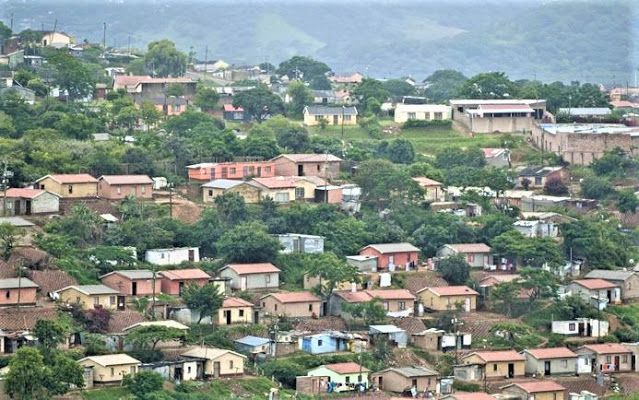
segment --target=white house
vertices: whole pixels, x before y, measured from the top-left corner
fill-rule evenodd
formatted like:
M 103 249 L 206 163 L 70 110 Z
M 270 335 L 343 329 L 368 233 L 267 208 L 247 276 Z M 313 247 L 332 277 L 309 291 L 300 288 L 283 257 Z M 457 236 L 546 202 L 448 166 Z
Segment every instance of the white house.
M 404 103 L 396 105 L 394 120 L 398 123 L 403 123 L 409 120 L 423 120 L 427 121 L 432 120 L 451 120 L 451 107 L 447 105 L 435 104 L 402 104 Z
M 164 266 L 167 265 L 177 265 L 186 262 L 200 262 L 199 247 L 184 247 L 182 248 L 150 249 L 145 252 L 145 260 L 151 264 Z
M 552 222 L 550 222 L 539 220 L 517 220 L 513 225 L 516 230 L 526 237 L 549 237 L 553 238 L 558 236 L 559 230 L 557 225 Z
M 562 321 L 552 321 L 552 333 L 564 335 L 572 335 L 584 337 L 602 337 L 608 335 L 609 329 L 609 325 L 608 321 L 588 318 L 578 318 L 574 320 Z
M 601 310 L 605 309 L 610 304 L 617 304 L 621 303 L 620 287 L 614 283 L 601 279 L 579 279 L 571 282 L 567 287 L 567 291 L 574 295 L 578 295 L 591 304 Z

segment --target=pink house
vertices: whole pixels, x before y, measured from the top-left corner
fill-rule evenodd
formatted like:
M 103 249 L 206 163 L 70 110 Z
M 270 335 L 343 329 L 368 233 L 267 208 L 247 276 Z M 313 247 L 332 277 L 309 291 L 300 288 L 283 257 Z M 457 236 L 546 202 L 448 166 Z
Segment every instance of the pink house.
M 271 177 L 275 176 L 275 170 L 273 162 L 269 161 L 241 161 L 236 162 L 203 163 L 186 166 L 189 180 L 205 181 L 209 181 L 217 179 L 236 179 L 241 180 L 252 177 Z
M 153 195 L 152 185 L 154 184 L 151 178 L 146 175 L 103 175 L 98 180 L 98 196 L 107 199 L 115 200 L 124 198 L 128 196 L 133 196 L 137 198 L 142 198 L 151 199 Z
M 272 159 L 275 166 L 275 174 L 279 176 L 318 176 L 328 180 L 339 177 L 341 159 L 331 154 L 282 154 Z
M 153 272 L 150 270 L 120 270 L 111 272 L 100 277 L 103 284 L 119 291 L 121 295 L 134 296 L 152 296 L 154 292 L 153 283 Z M 157 294 L 161 292 L 161 281 L 156 278 L 155 293 Z
M 161 277 L 161 291 L 166 294 L 173 295 L 182 295 L 184 289 L 191 284 L 195 284 L 201 287 L 207 284 L 212 277 L 205 272 L 197 268 L 193 269 L 187 269 L 162 271 L 157 274 Z
M 0 279 L 0 306 L 29 305 L 36 305 L 36 294 L 38 287 L 38 285 L 29 279 L 25 278 L 10 278 L 8 279 Z
M 377 256 L 377 270 L 383 270 L 393 271 L 397 269 L 406 270 L 416 268 L 420 252 L 418 248 L 409 243 L 387 243 L 383 244 L 372 244 L 367 246 L 360 250 L 359 255 L 368 256 Z

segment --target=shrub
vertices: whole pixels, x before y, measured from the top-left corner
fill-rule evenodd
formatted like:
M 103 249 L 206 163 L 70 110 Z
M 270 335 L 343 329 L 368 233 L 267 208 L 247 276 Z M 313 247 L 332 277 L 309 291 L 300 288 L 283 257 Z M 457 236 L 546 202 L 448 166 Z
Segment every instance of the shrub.
M 452 120 L 407 120 L 403 125 L 403 129 L 416 128 L 439 129 L 452 129 Z

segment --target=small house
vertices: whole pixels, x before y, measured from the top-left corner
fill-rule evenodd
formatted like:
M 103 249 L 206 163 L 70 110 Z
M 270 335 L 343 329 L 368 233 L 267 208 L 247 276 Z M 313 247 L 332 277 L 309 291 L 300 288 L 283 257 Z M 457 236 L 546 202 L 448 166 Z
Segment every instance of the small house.
M 260 193 L 261 199 L 271 198 L 275 202 L 279 204 L 283 203 L 287 203 L 295 201 L 315 201 L 315 191 L 317 187 L 326 185 L 326 181 L 322 178 L 315 176 L 302 177 L 296 176 L 276 176 L 274 177 L 263 177 L 253 178 L 250 182 L 256 187 L 260 189 Z
M 551 332 L 557 334 L 584 337 L 603 337 L 608 335 L 609 331 L 609 322 L 605 320 L 600 320 L 588 318 L 578 318 L 574 320 L 564 321 L 552 321 L 552 325 Z
M 365 390 L 368 386 L 369 376 L 370 370 L 354 362 L 346 362 L 323 365 L 307 371 L 307 376 L 312 377 L 328 377 L 329 390 L 335 392 L 353 391 L 358 389 L 361 385 Z
M 202 287 L 208 283 L 211 278 L 208 274 L 200 269 L 192 268 L 193 269 L 171 270 L 158 272 L 161 279 L 161 285 L 162 293 L 181 296 L 185 288 L 189 285 L 194 284 L 200 287 Z
M 450 120 L 452 116 L 452 110 L 450 106 L 442 104 L 410 104 L 400 103 L 395 107 L 394 120 L 397 123 L 404 123 L 408 121 L 435 121 Z
M 8 188 L 4 195 L 6 200 L 0 201 L 0 213 L 4 215 L 11 216 L 25 215 L 50 214 L 58 213 L 60 208 L 59 205 L 59 196 L 48 191 L 36 189 Z M 6 203 L 6 213 L 3 208 Z
M 385 243 L 381 244 L 370 244 L 359 251 L 359 255 L 377 257 L 377 269 L 392 272 L 399 269 L 408 271 L 417 267 L 420 249 L 409 243 Z
M 352 351 L 356 350 L 356 347 L 361 348 L 365 348 L 365 341 L 360 335 L 335 331 L 324 331 L 319 333 L 307 335 L 303 335 L 299 340 L 299 349 L 310 354 L 321 354 Z
M 579 296 L 587 302 L 596 306 L 599 310 L 603 310 L 610 304 L 617 304 L 621 303 L 620 289 L 618 285 L 603 279 L 579 279 L 571 282 L 568 286 L 568 291 L 574 295 Z
M 343 190 L 341 186 L 331 185 L 320 185 L 315 188 L 315 193 L 314 202 L 318 203 L 331 204 L 341 204 L 343 200 Z
M 161 281 L 154 282 L 154 273 L 150 270 L 142 270 L 119 270 L 111 272 L 101 276 L 100 279 L 103 284 L 119 291 L 120 294 L 128 296 L 152 296 L 161 292 Z
M 452 332 L 447 332 L 443 330 L 434 328 L 431 328 L 418 332 L 411 334 L 411 343 L 419 348 L 430 351 L 445 351 L 457 349 L 469 348 L 472 343 L 472 336 L 470 333 Z
M 408 335 L 406 331 L 394 325 L 369 325 L 369 335 L 371 343 L 374 347 L 376 341 L 384 340 L 400 348 L 406 348 L 408 341 Z
M 282 154 L 270 160 L 273 162 L 276 176 L 317 176 L 326 179 L 334 179 L 340 176 L 340 166 L 342 159 L 331 154 Z
M 42 35 L 40 41 L 40 45 L 44 47 L 49 46 L 59 48 L 68 46 L 74 43 L 74 38 L 71 36 L 63 32 L 51 31 L 41 31 Z
M 86 369 L 91 369 L 92 383 L 118 383 L 122 382 L 125 376 L 137 374 L 141 362 L 126 354 L 111 354 L 109 355 L 92 356 L 83 358 L 77 361 L 82 366 Z
M 74 285 L 63 288 L 54 293 L 54 297 L 64 304 L 79 304 L 83 310 L 102 308 L 110 310 L 120 309 L 121 310 L 125 308 L 125 296 L 121 295 L 119 291 L 102 284 L 97 285 Z
M 230 289 L 243 291 L 257 289 L 275 289 L 279 287 L 279 276 L 280 270 L 271 263 L 254 263 L 250 264 L 228 264 L 218 271 L 219 276 L 230 279 Z
M 341 126 L 342 125 L 356 125 L 358 113 L 356 107 L 348 106 L 336 107 L 320 105 L 304 106 L 303 115 L 304 125 L 309 126 L 313 126 L 320 125 L 322 120 L 325 120 L 327 125 Z
M 218 378 L 224 378 L 241 377 L 244 373 L 245 364 L 247 357 L 234 351 L 209 347 L 197 346 L 181 354 L 183 357 L 195 359 L 204 359 L 204 369 L 203 374 L 205 377 Z
M 93 198 L 98 196 L 98 180 L 88 174 L 53 174 L 47 175 L 37 180 L 34 186 L 35 189 L 45 190 L 59 196 L 61 198 Z
M 208 203 L 214 202 L 217 197 L 227 193 L 235 193 L 240 195 L 247 204 L 254 204 L 259 202 L 261 198 L 261 188 L 250 181 L 223 179 L 216 179 L 202 185 L 203 202 Z
M 373 385 L 377 386 L 380 390 L 388 392 L 402 393 L 409 392 L 413 389 L 418 393 L 423 393 L 428 392 L 435 393 L 437 389 L 437 380 L 439 376 L 438 372 L 422 366 L 412 366 L 410 367 L 394 367 L 385 369 L 371 374 L 371 381 Z
M 550 380 L 518 382 L 501 387 L 501 393 L 505 395 L 515 395 L 520 400 L 564 400 L 566 397 L 566 388 L 558 383 Z
M 481 381 L 485 378 L 489 379 L 493 378 L 497 379 L 521 377 L 525 376 L 525 357 L 514 350 L 504 350 L 502 351 L 479 351 L 473 352 L 461 357 L 460 361 L 462 365 L 476 365 L 480 367 L 480 375 L 472 379 Z M 470 380 L 458 375 L 456 370 L 455 376 L 463 380 Z
M 575 375 L 577 372 L 577 354 L 565 347 L 558 347 L 554 348 L 525 349 L 522 353 L 526 359 L 525 368 L 526 374 L 535 376 L 566 375 Z
M 633 300 L 639 298 L 639 275 L 636 271 L 614 270 L 609 270 L 595 269 L 586 274 L 584 278 L 591 279 L 605 279 L 606 281 L 619 285 L 621 300 L 626 301 Z
M 551 222 L 546 222 L 539 220 L 517 220 L 513 225 L 514 229 L 521 233 L 525 237 L 533 238 L 536 237 L 542 238 L 546 237 L 553 238 L 557 237 L 559 233 L 559 227 L 555 223 Z
M 426 287 L 416 292 L 418 296 L 425 308 L 435 311 L 442 311 L 453 310 L 460 306 L 464 312 L 468 312 L 476 310 L 478 292 L 466 286 L 444 286 L 440 287 Z
M 536 122 L 542 119 L 546 110 L 546 101 L 534 99 L 453 99 L 449 101 L 453 111 L 453 120 L 465 125 L 467 129 L 474 133 L 517 132 L 531 132 Z
M 444 184 L 426 177 L 415 177 L 411 179 L 413 179 L 424 191 L 424 197 L 426 201 L 433 202 L 440 202 L 445 200 L 445 193 L 442 189 Z
M 178 357 L 178 359 L 164 360 L 141 364 L 139 368 L 140 371 L 149 371 L 154 372 L 160 375 L 166 380 L 173 382 L 177 384 L 188 381 L 200 380 L 204 378 L 201 374 L 203 370 L 203 360 L 199 360 L 182 357 Z
M 275 346 L 273 341 L 269 338 L 259 337 L 249 335 L 233 341 L 234 342 L 234 346 L 237 351 L 243 354 L 249 355 L 253 359 L 260 355 L 265 356 L 275 356 Z
M 569 177 L 567 169 L 560 166 L 555 167 L 547 166 L 529 166 L 518 172 L 518 185 L 528 190 L 528 188 L 544 188 L 544 187 L 548 181 L 553 180 L 566 181 Z
M 377 266 L 378 262 L 377 260 L 378 256 L 356 255 L 351 256 L 346 256 L 346 262 L 350 265 L 358 269 L 361 273 L 377 272 Z
M 504 148 L 482 148 L 482 149 L 486 163 L 489 167 L 502 168 L 509 168 L 511 165 L 511 153 L 510 149 Z
M 486 268 L 493 265 L 493 259 L 491 253 L 491 247 L 483 243 L 468 243 L 466 244 L 446 244 L 437 250 L 437 256 L 441 258 L 456 255 L 462 255 L 470 266 L 476 268 Z
M 257 177 L 271 177 L 275 176 L 275 169 L 272 161 L 264 161 L 256 159 L 246 159 L 242 161 L 212 162 L 205 162 L 186 166 L 189 180 L 201 181 L 232 180 L 243 181 L 250 178 Z
M 98 180 L 98 196 L 105 199 L 114 200 L 123 199 L 130 196 L 142 199 L 151 199 L 153 196 L 153 181 L 148 175 L 103 175 Z
M 348 313 L 345 313 L 341 306 L 345 303 L 354 304 L 369 302 L 377 298 L 389 317 L 406 317 L 414 314 L 414 306 L 416 298 L 409 290 L 403 289 L 378 289 L 376 290 L 352 291 L 334 291 L 329 300 L 329 309 L 331 315 L 349 317 Z
M 250 114 L 245 112 L 245 110 L 241 107 L 236 107 L 231 104 L 223 104 L 223 116 L 224 120 L 228 121 L 241 122 L 246 122 L 250 121 Z
M 145 252 L 145 259 L 148 263 L 161 266 L 174 265 L 178 265 L 185 262 L 200 262 L 199 247 L 183 247 L 181 248 L 150 249 Z
M 291 233 L 284 234 L 280 234 L 276 235 L 283 248 L 280 252 L 283 254 L 300 253 L 309 253 L 311 254 L 324 252 L 324 237 L 315 235 L 311 235 Z
M 28 278 L 19 277 L 21 278 L 14 278 L 0 279 L 0 291 L 3 295 L 0 295 L 0 307 L 11 306 L 32 305 L 36 304 L 37 291 L 39 286 Z
M 320 298 L 309 292 L 280 292 L 278 293 L 272 293 L 261 297 L 260 301 L 262 308 L 265 313 L 276 315 L 285 315 L 289 317 L 317 317 L 322 315 L 322 303 Z
M 228 297 L 224 299 L 222 306 L 218 311 L 218 317 L 215 323 L 219 325 L 248 324 L 255 322 L 254 319 L 253 312 L 254 304 L 238 297 Z
M 633 351 L 621 344 L 615 343 L 602 343 L 600 344 L 591 344 L 585 345 L 577 349 L 576 352 L 579 356 L 577 366 L 577 373 L 583 373 L 587 374 L 601 372 L 607 373 L 614 372 L 628 372 L 633 370 L 632 361 Z

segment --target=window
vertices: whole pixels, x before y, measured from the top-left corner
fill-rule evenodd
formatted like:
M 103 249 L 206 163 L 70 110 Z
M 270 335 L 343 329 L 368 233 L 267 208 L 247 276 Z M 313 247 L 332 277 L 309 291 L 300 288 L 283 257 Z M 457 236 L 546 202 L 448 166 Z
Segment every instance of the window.
M 387 311 L 389 310 L 389 302 L 387 301 L 386 300 L 383 304 L 384 310 Z
M 115 374 L 115 369 L 112 367 L 111 366 L 110 371 L 111 376 L 114 376 Z
M 322 118 L 322 117 L 323 116 L 317 115 L 314 117 L 316 119 L 314 120 L 319 122 Z
M 213 196 L 213 190 L 208 190 L 208 194 L 210 198 L 211 197 Z
M 321 171 L 321 167 L 318 163 L 317 167 L 317 171 Z
M 264 168 L 265 173 L 270 173 L 271 171 L 271 167 L 269 166 L 265 167 Z
M 110 305 L 115 305 L 116 303 L 116 298 L 115 296 L 111 296 L 110 295 L 109 300 Z
M 236 168 L 234 167 L 230 167 L 229 170 L 229 174 L 236 174 Z
M 8 290 L 5 295 L 6 299 L 9 299 L 11 296 L 11 292 Z
M 443 118 L 443 113 L 441 112 L 434 112 L 434 120 L 442 120 Z
M 346 384 L 349 384 L 350 382 L 350 376 L 346 376 L 345 381 Z
M 76 297 L 76 303 L 80 303 L 81 302 L 81 298 L 79 297 L 80 296 Z
M 117 194 L 121 194 L 121 186 L 117 186 L 116 190 L 117 192 Z
M 274 201 L 277 203 L 284 203 L 289 202 L 289 193 L 285 192 L 280 192 L 275 194 Z
M 73 193 L 73 187 L 74 186 L 70 185 L 68 187 L 68 193 L 71 194 Z
M 565 360 L 565 359 L 561 361 L 562 366 L 563 368 L 567 368 L 568 364 L 568 360 Z
M 425 112 L 424 114 L 424 118 L 425 120 L 429 120 L 431 119 L 430 116 L 430 112 Z
M 362 375 L 358 375 L 358 382 L 362 382 Z
M 540 177 L 535 177 L 535 180 L 534 178 L 535 185 L 541 185 L 542 183 L 542 178 Z
M 244 310 L 240 309 L 239 312 L 239 317 L 244 317 Z
M 272 275 L 269 274 L 265 275 L 265 282 L 268 283 L 266 284 L 271 283 L 271 276 Z
M 584 359 L 584 363 L 585 365 L 589 365 L 589 358 L 587 357 L 585 358 Z
M 621 359 L 621 363 L 622 363 L 626 364 L 628 361 L 628 356 L 626 355 L 622 355 Z
M 344 115 L 344 121 L 351 121 L 351 115 Z
M 569 331 L 575 331 L 576 329 L 576 324 L 574 323 L 569 323 Z
M 414 112 L 409 112 L 408 115 L 408 119 L 411 120 L 415 120 L 416 118 L 416 113 Z
M 497 371 L 498 367 L 497 368 L 497 364 L 493 364 L 493 371 Z
M 309 312 L 312 312 L 313 310 L 313 304 L 309 304 L 308 309 Z
M 234 364 L 233 360 L 229 360 L 229 369 L 233 370 L 232 369 L 234 368 Z
M 264 302 L 262 302 L 262 307 L 266 307 L 266 303 Z
M 278 305 L 276 304 L 274 304 L 274 310 L 277 311 L 278 309 Z
M 299 187 L 295 188 L 295 195 L 296 199 L 303 199 L 305 196 L 305 191 L 304 187 Z
M 161 259 L 164 259 L 165 257 L 165 253 L 161 253 Z
M 606 363 L 609 364 L 611 363 L 611 356 L 606 356 Z
M 93 301 L 94 305 L 98 305 L 100 304 L 99 297 L 94 297 Z
M 323 340 L 319 339 L 317 343 L 317 345 L 321 347 L 323 344 Z
M 417 385 L 417 379 L 412 379 L 412 384 L 411 382 L 412 387 L 415 387 L 416 389 Z
M 404 301 L 400 301 L 399 304 L 399 310 L 404 310 L 406 309 L 406 305 Z

